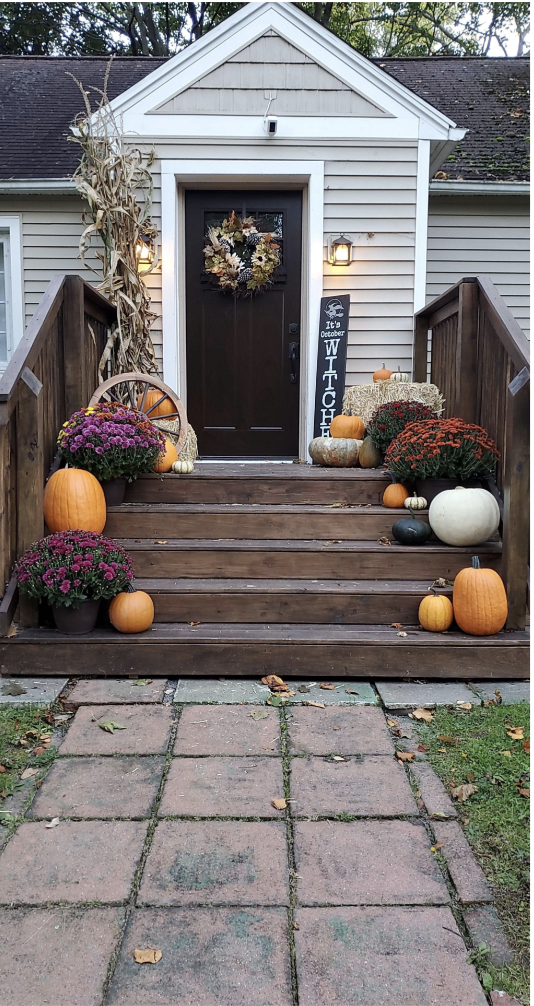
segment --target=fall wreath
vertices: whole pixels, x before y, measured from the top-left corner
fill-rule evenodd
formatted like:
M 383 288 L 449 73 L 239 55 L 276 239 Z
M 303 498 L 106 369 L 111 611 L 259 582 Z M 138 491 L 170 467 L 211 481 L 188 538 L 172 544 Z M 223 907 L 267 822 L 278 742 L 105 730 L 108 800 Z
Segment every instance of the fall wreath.
M 260 292 L 270 285 L 274 271 L 280 263 L 280 248 L 279 237 L 275 234 L 258 231 L 257 222 L 251 217 L 241 218 L 233 210 L 228 219 L 224 219 L 220 226 L 209 227 L 205 242 L 204 253 L 207 272 L 218 277 L 219 287 L 226 292 L 230 292 L 237 297 L 246 297 Z

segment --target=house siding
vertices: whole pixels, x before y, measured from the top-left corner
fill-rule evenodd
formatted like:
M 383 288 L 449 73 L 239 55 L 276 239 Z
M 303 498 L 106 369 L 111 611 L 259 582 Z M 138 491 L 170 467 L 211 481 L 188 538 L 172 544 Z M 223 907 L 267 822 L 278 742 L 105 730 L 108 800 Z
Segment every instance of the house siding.
M 427 300 L 433 299 L 464 276 L 486 275 L 490 277 L 512 313 L 527 336 L 529 335 L 529 202 L 527 197 L 514 195 L 508 197 L 431 195 L 429 209 L 427 277 Z

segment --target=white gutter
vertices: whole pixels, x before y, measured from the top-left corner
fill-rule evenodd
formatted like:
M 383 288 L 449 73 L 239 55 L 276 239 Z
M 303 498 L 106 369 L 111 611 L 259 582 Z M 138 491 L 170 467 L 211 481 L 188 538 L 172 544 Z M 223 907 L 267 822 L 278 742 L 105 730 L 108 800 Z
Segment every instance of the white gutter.
M 523 181 L 518 182 L 498 181 L 482 182 L 478 181 L 446 180 L 438 180 L 432 179 L 429 185 L 430 195 L 528 195 L 530 191 L 530 183 Z
M 44 179 L 26 179 L 6 180 L 0 179 L 0 195 L 9 195 L 13 194 L 30 195 L 51 194 L 66 195 L 76 193 L 76 186 L 73 180 L 69 178 L 46 178 Z

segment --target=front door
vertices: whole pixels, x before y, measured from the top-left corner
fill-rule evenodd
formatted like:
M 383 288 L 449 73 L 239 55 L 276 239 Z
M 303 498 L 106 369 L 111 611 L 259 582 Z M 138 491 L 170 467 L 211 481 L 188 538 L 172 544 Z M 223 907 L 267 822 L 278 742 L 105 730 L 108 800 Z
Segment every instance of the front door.
M 294 458 L 298 456 L 299 438 L 299 358 L 301 291 L 302 195 L 299 191 L 204 191 L 186 191 L 186 225 L 187 413 L 198 438 L 200 456 L 206 458 Z M 205 272 L 204 241 L 209 226 L 219 225 L 233 211 L 240 216 L 251 216 L 259 222 L 259 231 L 276 233 L 281 261 L 274 274 L 272 285 L 252 297 L 238 298 L 220 289 L 217 278 Z

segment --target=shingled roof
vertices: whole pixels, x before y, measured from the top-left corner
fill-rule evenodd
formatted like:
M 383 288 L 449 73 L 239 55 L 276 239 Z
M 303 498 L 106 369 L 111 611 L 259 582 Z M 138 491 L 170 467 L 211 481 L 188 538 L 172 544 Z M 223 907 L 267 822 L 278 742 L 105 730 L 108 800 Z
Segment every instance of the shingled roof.
M 529 58 L 421 57 L 373 60 L 379 67 L 469 131 L 440 169 L 451 179 L 520 181 L 528 178 L 528 104 Z M 0 163 L 0 179 L 68 178 L 74 171 L 78 156 L 77 146 L 67 142 L 69 127 L 75 116 L 83 111 L 83 102 L 78 88 L 68 73 L 80 79 L 86 88 L 102 86 L 108 57 L 0 57 L 0 129 L 2 137 Z M 116 57 L 113 62 L 107 91 L 112 98 L 123 92 L 167 60 L 157 57 Z

